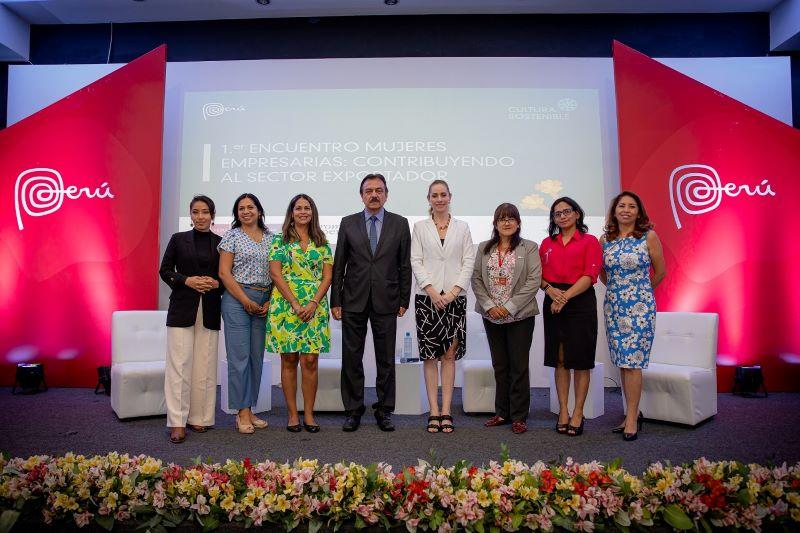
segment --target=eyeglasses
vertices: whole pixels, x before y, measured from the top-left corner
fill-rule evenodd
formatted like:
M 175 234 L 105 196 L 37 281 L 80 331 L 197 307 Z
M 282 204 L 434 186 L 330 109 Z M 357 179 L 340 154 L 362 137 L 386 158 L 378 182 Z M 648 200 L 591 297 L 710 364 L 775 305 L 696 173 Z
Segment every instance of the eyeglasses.
M 515 218 L 511 217 L 502 217 L 498 219 L 498 223 L 509 223 L 513 222 L 516 223 L 517 221 Z
M 555 219 L 563 217 L 567 217 L 573 213 L 575 209 L 571 208 L 567 208 L 561 211 L 557 211 L 553 213 L 553 218 Z

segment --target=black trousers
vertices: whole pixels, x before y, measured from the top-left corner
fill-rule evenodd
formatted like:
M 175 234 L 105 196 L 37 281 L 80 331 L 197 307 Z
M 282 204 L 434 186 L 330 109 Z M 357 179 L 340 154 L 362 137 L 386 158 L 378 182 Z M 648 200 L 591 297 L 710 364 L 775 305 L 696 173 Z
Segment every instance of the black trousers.
M 504 324 L 496 324 L 484 318 L 483 320 L 489 344 L 496 383 L 495 414 L 507 420 L 518 421 L 526 421 L 530 408 L 530 397 L 529 355 L 535 323 L 535 316 L 518 321 Z
M 363 358 L 368 320 L 372 328 L 377 374 L 376 382 L 377 402 L 372 406 L 377 413 L 391 413 L 395 406 L 395 356 L 397 317 L 396 313 L 386 314 L 375 313 L 369 300 L 366 308 L 363 312 L 350 312 L 343 310 L 342 323 L 343 348 L 342 353 L 341 391 L 345 412 L 349 415 L 361 415 L 365 412 L 364 397 L 364 379 Z

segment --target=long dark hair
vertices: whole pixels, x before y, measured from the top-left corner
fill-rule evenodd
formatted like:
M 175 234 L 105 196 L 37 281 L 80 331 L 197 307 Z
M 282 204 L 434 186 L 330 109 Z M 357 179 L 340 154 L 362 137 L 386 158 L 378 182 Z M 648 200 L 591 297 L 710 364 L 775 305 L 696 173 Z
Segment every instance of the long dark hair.
M 301 193 L 292 198 L 287 208 L 285 219 L 282 226 L 283 242 L 289 243 L 294 242 L 299 242 L 300 238 L 293 224 L 293 210 L 296 204 L 300 199 L 304 199 L 309 202 L 312 212 L 311 220 L 309 226 L 309 236 L 316 246 L 323 246 L 327 243 L 327 239 L 320 226 L 318 212 L 317 208 L 314 201 L 310 196 Z
M 263 231 L 268 233 L 268 230 L 264 221 L 264 210 L 261 203 L 255 195 L 251 193 L 243 193 L 235 201 L 232 212 L 234 219 L 231 226 L 233 228 L 238 228 L 242 226 L 242 224 L 238 217 L 238 206 L 241 201 L 246 198 L 251 199 L 257 208 L 258 213 L 257 226 Z
M 556 224 L 554 216 L 555 206 L 560 203 L 567 203 L 578 215 L 578 219 L 576 222 L 576 229 L 582 234 L 588 233 L 588 227 L 584 222 L 585 213 L 584 212 L 577 202 L 569 197 L 562 197 L 555 200 L 552 204 L 550 210 L 550 220 L 548 228 L 548 232 L 552 240 L 555 240 L 562 229 Z
M 493 247 L 499 243 L 500 237 L 497 227 L 498 221 L 502 218 L 512 218 L 516 220 L 518 224 L 518 229 L 511 238 L 509 249 L 513 251 L 519 244 L 521 240 L 521 219 L 520 214 L 516 206 L 510 203 L 502 203 L 495 209 L 493 220 L 493 229 L 491 238 L 484 249 L 484 254 L 488 255 Z
M 612 241 L 619 237 L 620 230 L 615 215 L 616 206 L 623 197 L 627 196 L 633 199 L 637 205 L 638 209 L 638 213 L 632 234 L 634 238 L 639 239 L 649 230 L 653 229 L 654 225 L 650 220 L 640 198 L 636 193 L 629 191 L 623 191 L 614 197 L 610 204 L 606 219 L 606 223 L 604 229 L 604 236 L 607 241 Z

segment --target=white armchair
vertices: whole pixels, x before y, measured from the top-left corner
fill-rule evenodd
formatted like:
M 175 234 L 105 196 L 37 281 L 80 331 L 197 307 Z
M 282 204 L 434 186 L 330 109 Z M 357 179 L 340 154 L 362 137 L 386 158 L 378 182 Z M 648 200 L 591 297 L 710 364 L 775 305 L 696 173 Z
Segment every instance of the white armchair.
M 717 414 L 717 394 L 716 363 L 718 328 L 718 315 L 714 313 L 657 312 L 656 329 L 649 367 L 643 371 L 643 387 L 640 409 L 645 418 L 690 425 L 695 425 Z
M 112 328 L 111 407 L 120 419 L 135 417 L 167 414 L 164 391 L 165 369 L 165 360 L 167 344 L 166 311 L 115 311 L 112 316 Z

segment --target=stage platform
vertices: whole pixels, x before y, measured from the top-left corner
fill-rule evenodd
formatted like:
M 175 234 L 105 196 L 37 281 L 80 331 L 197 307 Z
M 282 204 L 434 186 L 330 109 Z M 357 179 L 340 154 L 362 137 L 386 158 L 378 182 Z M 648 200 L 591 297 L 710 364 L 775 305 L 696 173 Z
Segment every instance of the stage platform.
M 513 436 L 509 427 L 483 428 L 486 417 L 463 415 L 459 388 L 454 399 L 455 432 L 451 434 L 426 434 L 426 416 L 393 416 L 397 430 L 391 434 L 379 431 L 369 410 L 356 433 L 345 433 L 340 429 L 344 417 L 339 413 L 321 413 L 316 416 L 323 429 L 317 434 L 286 432 L 286 407 L 280 387 L 272 387 L 273 411 L 267 416 L 271 426 L 252 435 L 239 435 L 234 428 L 234 418 L 218 409 L 216 428 L 202 435 L 189 431 L 185 443 L 176 445 L 169 443 L 165 416 L 119 421 L 111 409 L 108 396 L 94 395 L 91 389 L 57 388 L 35 395 L 12 395 L 9 388 L 0 388 L 0 452 L 26 457 L 32 454 L 61 454 L 71 451 L 83 454 L 104 454 L 111 451 L 145 454 L 186 465 L 195 457 L 217 461 L 233 458 L 292 460 L 298 457 L 317 458 L 324 462 L 351 461 L 366 464 L 383 460 L 396 466 L 415 464 L 419 458 L 431 458 L 449 465 L 463 458 L 479 465 L 500 457 L 502 443 L 507 443 L 511 457 L 531 463 L 537 460 L 558 460 L 571 456 L 577 461 L 622 459 L 624 467 L 637 474 L 651 461 L 669 460 L 676 464 L 703 456 L 713 460 L 731 459 L 766 463 L 800 461 L 800 394 L 786 393 L 770 394 L 768 399 L 748 399 L 720 393 L 718 416 L 694 428 L 646 421 L 638 441 L 628 443 L 609 431 L 622 420 L 622 399 L 617 389 L 605 389 L 605 416 L 587 421 L 584 435 L 571 438 L 554 433 L 555 418 L 548 410 L 548 389 L 532 389 L 532 407 L 527 434 Z M 367 402 L 374 401 L 374 389 L 367 389 Z

